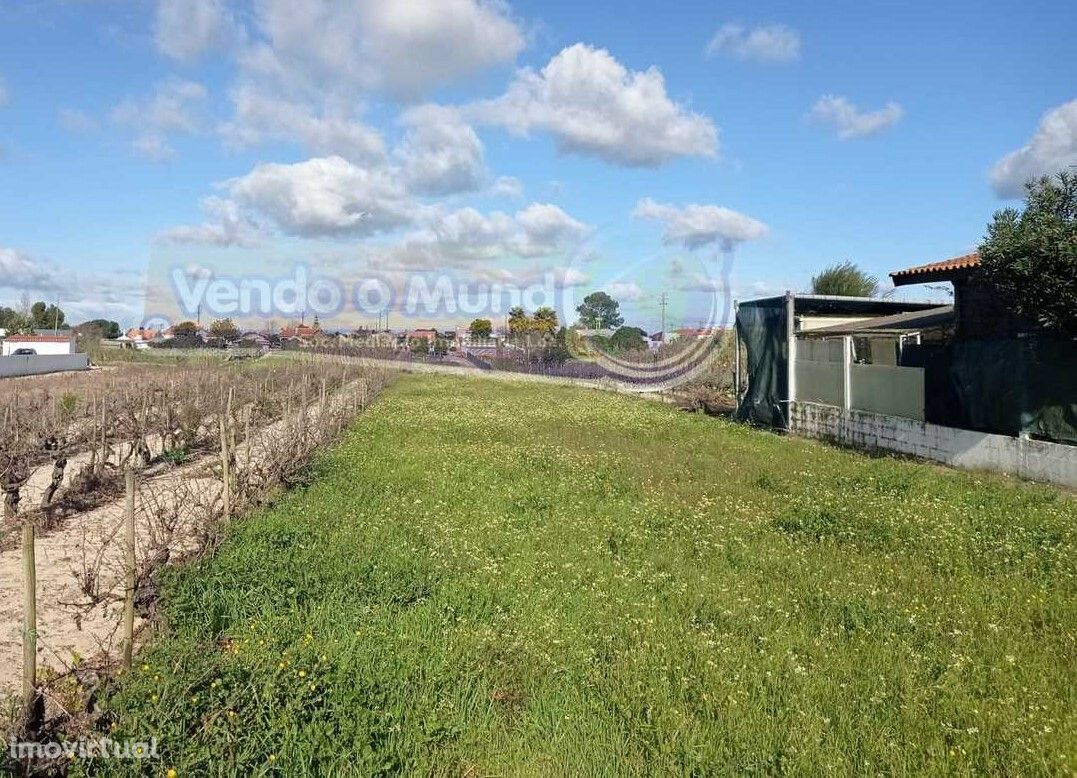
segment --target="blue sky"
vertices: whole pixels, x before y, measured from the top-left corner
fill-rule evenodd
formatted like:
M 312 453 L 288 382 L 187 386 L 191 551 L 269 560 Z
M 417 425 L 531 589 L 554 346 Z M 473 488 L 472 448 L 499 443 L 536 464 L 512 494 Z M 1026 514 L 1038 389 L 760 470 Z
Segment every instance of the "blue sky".
M 633 324 L 658 326 L 657 295 L 667 293 L 671 323 L 695 324 L 705 315 L 721 254 L 732 257 L 731 294 L 740 298 L 808 287 L 813 271 L 848 258 L 877 275 L 973 249 L 994 209 L 1011 204 L 1023 178 L 1077 163 L 1077 9 L 1072 2 L 994 3 L 606 3 L 427 0 L 408 3 L 196 0 L 38 0 L 0 3 L 0 302 L 14 305 L 21 295 L 60 301 L 76 320 L 100 315 L 136 325 L 143 317 L 146 282 L 176 265 L 210 275 L 243 275 L 298 262 L 351 281 L 375 271 L 395 289 L 409 272 L 451 272 L 455 279 L 523 283 L 548 273 L 570 301 L 598 287 L 615 291 Z M 467 318 L 445 314 L 406 322 L 417 324 Z

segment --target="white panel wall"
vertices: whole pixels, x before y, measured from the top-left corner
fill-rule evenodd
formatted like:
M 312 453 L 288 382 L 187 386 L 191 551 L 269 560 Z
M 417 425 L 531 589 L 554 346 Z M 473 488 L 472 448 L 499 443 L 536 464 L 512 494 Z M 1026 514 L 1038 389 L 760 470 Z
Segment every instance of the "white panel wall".
M 924 372 L 923 368 L 902 367 L 886 365 L 863 365 L 855 364 L 850 366 L 851 376 L 851 408 L 923 421 L 925 416 L 924 381 Z
M 799 354 L 795 364 L 796 374 L 797 399 L 809 402 L 816 402 L 831 405 L 844 406 L 843 366 L 841 362 L 825 362 L 802 359 Z

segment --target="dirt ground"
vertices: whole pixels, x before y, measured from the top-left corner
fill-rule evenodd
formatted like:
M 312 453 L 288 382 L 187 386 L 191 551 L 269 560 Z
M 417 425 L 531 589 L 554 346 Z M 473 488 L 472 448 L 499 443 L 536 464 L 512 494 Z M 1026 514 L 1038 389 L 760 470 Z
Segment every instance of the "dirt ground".
M 61 672 L 71 669 L 79 658 L 88 659 L 103 652 L 115 655 L 122 640 L 119 628 L 122 616 L 124 497 L 91 510 L 67 517 L 56 530 L 38 533 L 36 543 L 38 642 L 38 665 Z M 201 524 L 222 495 L 218 454 L 205 455 L 182 466 L 151 469 L 139 482 L 136 504 L 136 558 L 140 566 L 167 547 L 173 559 L 194 548 Z M 16 545 L 0 552 L 0 697 L 17 693 L 21 687 L 24 577 L 21 549 Z M 292 450 L 286 426 L 279 421 L 252 434 L 252 439 L 235 447 L 237 467 L 250 467 L 282 450 Z M 52 474 L 52 465 L 35 470 L 23 490 L 20 512 L 38 505 Z M 91 606 L 80 582 L 86 570 L 98 570 L 98 593 L 106 596 L 100 603 Z M 70 457 L 63 482 L 67 485 L 89 460 L 88 452 Z M 331 405 L 349 402 L 344 395 L 355 392 L 354 385 L 334 397 Z M 307 410 L 307 423 L 313 425 L 317 418 L 316 405 Z M 152 453 L 159 453 L 160 443 L 148 440 Z

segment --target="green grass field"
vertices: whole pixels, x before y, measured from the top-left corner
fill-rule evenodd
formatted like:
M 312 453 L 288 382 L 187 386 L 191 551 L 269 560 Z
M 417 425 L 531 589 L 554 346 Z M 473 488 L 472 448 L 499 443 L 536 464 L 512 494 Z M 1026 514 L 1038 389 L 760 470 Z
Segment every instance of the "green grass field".
M 404 772 L 447 775 L 838 773 L 1071 773 L 1077 765 L 1077 552 L 1077 501 L 1054 490 L 891 459 L 873 458 L 745 428 L 640 399 L 552 386 L 405 376 L 358 422 L 344 444 L 319 462 L 311 487 L 289 493 L 277 507 L 237 524 L 216 557 L 173 574 L 166 589 L 168 627 L 104 703 L 117 722 L 113 737 L 159 738 L 162 759 L 152 770 L 189 775 L 360 775 Z M 95 774 L 139 767 L 113 763 L 78 767 Z

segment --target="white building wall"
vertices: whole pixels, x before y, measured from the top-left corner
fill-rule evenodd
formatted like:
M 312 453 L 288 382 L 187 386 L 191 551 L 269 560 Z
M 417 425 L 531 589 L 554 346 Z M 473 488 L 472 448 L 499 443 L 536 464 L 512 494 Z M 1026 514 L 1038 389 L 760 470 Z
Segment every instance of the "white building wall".
M 66 355 L 74 353 L 74 341 L 57 342 L 49 341 L 22 341 L 17 336 L 4 340 L 2 348 L 2 356 L 9 356 L 16 350 L 22 348 L 32 348 L 40 355 Z
M 797 434 L 866 450 L 881 450 L 924 458 L 967 470 L 983 470 L 1015 475 L 1023 478 L 1077 488 L 1077 446 L 991 434 L 936 425 L 911 419 L 798 401 L 794 406 L 792 416 L 793 431 Z

